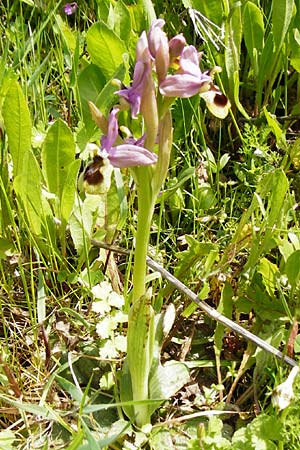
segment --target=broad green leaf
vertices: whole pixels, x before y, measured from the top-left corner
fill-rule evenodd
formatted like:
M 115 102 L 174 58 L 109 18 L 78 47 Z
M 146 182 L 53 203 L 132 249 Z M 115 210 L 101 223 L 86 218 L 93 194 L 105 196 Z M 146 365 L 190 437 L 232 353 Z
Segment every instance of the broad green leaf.
M 293 290 L 295 289 L 299 281 L 300 275 L 300 250 L 297 250 L 291 254 L 287 260 L 285 265 L 284 268 L 284 272 L 287 276 L 290 284 L 291 284 Z
M 226 166 L 230 159 L 230 155 L 227 153 L 226 153 L 222 155 L 219 162 L 219 169 L 221 170 Z
M 0 450 L 12 450 L 17 447 L 16 446 L 12 444 L 17 440 L 16 434 L 9 430 L 8 431 L 4 430 L 0 432 Z
M 247 2 L 244 9 L 243 14 L 244 37 L 246 46 L 251 62 L 254 72 L 257 76 L 258 70 L 258 60 L 264 45 L 264 27 L 263 14 L 261 9 L 252 2 Z
M 171 433 L 168 429 L 161 428 L 157 433 L 153 433 L 153 436 L 151 436 L 151 448 L 154 450 L 176 450 L 176 448 L 174 445 L 173 441 L 173 437 Z
M 49 191 L 56 195 L 59 205 L 62 195 L 64 186 L 69 170 L 69 166 L 73 163 L 75 156 L 75 145 L 72 133 L 66 124 L 66 123 L 59 119 L 48 129 L 45 139 L 42 151 L 42 160 L 43 170 Z M 60 218 L 61 215 L 58 206 L 57 214 Z
M 12 156 L 14 176 L 16 177 L 22 170 L 31 147 L 31 120 L 28 105 L 20 86 L 16 81 L 12 81 L 6 95 L 2 111 L 6 131 L 8 138 L 9 150 Z
M 264 285 L 268 294 L 272 297 L 273 297 L 277 284 L 277 279 L 279 272 L 279 270 L 276 264 L 274 264 L 266 258 L 262 258 L 259 263 L 257 271 L 262 275 Z
M 0 260 L 5 258 L 10 255 L 13 254 L 14 250 L 14 246 L 12 242 L 10 242 L 7 238 L 0 236 Z
M 239 76 L 236 80 L 234 76 L 235 72 L 239 72 L 240 64 L 240 56 L 242 33 L 242 26 L 241 5 L 237 4 L 230 6 L 228 0 L 223 0 L 224 10 L 226 15 L 225 26 L 225 65 L 228 79 L 229 83 L 228 90 L 228 94 L 232 102 L 234 102 L 234 93 L 237 88 L 235 84 L 239 83 Z
M 185 8 L 192 8 L 200 12 L 206 17 L 214 23 L 220 26 L 223 20 L 223 8 L 220 0 L 181 0 Z
M 299 170 L 300 168 L 300 140 L 298 137 L 289 147 L 289 151 L 290 159 L 295 169 Z
M 177 361 L 170 361 L 163 365 L 159 365 L 156 370 L 152 375 L 149 384 L 150 399 L 165 398 L 170 398 L 189 381 L 190 377 L 188 368 L 184 364 Z M 157 403 L 157 405 L 149 406 L 150 415 L 152 414 L 159 405 L 161 403 Z
M 280 50 L 285 39 L 292 17 L 293 12 L 294 0 L 273 0 L 272 5 L 272 18 L 274 41 L 275 47 L 277 52 Z
M 84 122 L 89 134 L 92 135 L 94 130 L 96 129 L 96 125 L 92 119 L 90 111 L 88 106 L 88 102 L 90 101 L 96 104 L 96 101 L 99 95 L 106 83 L 105 77 L 99 67 L 93 64 L 90 64 L 81 72 L 78 78 L 78 85 Z M 100 107 L 102 112 L 105 113 L 107 112 L 102 110 L 102 105 L 96 105 Z
M 115 33 L 119 36 L 119 38 L 127 44 L 129 44 L 132 29 L 131 20 L 131 16 L 128 8 L 122 1 L 118 1 L 113 9 L 111 8 L 109 16 L 107 23 L 108 26 L 113 29 Z
M 127 48 L 121 39 L 110 29 L 102 21 L 91 26 L 88 31 L 86 36 L 87 44 L 87 49 L 90 55 L 92 62 L 98 66 L 102 71 L 107 81 L 111 79 L 119 66 L 123 64 L 124 60 L 124 56 L 127 52 Z
M 276 117 L 267 111 L 266 107 L 264 107 L 263 110 L 268 123 L 275 137 L 278 144 L 285 147 L 286 145 L 285 133 L 284 132 L 281 128 L 279 123 L 276 118 Z
M 295 339 L 294 344 L 294 352 L 296 353 L 300 353 L 300 335 L 298 334 Z
M 300 32 L 298 28 L 294 28 L 293 31 L 290 42 L 291 54 L 291 64 L 298 73 L 300 73 Z
M 104 228 L 105 213 L 105 197 L 98 195 L 90 195 L 88 193 L 82 203 L 79 198 L 75 203 L 73 211 L 69 219 L 70 231 L 75 247 L 78 252 L 82 251 L 87 243 L 92 237 L 93 230 L 96 225 L 101 225 L 103 228 L 105 237 L 106 232 Z
M 274 43 L 273 34 L 274 33 L 270 32 L 265 42 L 260 61 L 257 84 L 256 100 L 260 109 L 262 102 L 263 90 L 265 82 L 269 80 L 271 76 L 270 74 L 273 70 L 274 65 L 276 61 L 277 55 L 274 49 Z
M 66 392 L 71 396 L 73 400 L 80 404 L 82 402 L 83 398 L 83 393 L 81 389 L 65 378 L 61 376 L 57 375 L 56 374 L 55 378 L 63 389 L 65 393 Z
M 30 228 L 34 234 L 39 235 L 41 234 L 42 221 L 44 217 L 41 194 L 41 171 L 40 167 L 31 151 L 28 151 L 26 158 L 24 158 L 21 172 L 15 177 L 13 185 L 16 193 L 27 216 Z

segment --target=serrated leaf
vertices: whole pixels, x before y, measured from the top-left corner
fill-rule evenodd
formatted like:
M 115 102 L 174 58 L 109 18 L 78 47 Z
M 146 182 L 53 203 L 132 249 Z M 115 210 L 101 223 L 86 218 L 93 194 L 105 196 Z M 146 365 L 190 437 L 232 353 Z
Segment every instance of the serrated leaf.
M 91 26 L 88 31 L 86 37 L 87 45 L 87 49 L 91 57 L 92 62 L 100 68 L 105 76 L 107 81 L 110 80 L 116 71 L 123 63 L 123 55 L 128 51 L 122 40 L 109 28 L 102 21 Z
M 22 170 L 25 160 L 26 162 L 27 155 L 31 148 L 31 120 L 28 106 L 21 88 L 16 81 L 12 81 L 5 97 L 2 112 L 6 131 L 8 138 L 9 150 L 11 154 L 13 163 L 13 169 L 15 178 Z

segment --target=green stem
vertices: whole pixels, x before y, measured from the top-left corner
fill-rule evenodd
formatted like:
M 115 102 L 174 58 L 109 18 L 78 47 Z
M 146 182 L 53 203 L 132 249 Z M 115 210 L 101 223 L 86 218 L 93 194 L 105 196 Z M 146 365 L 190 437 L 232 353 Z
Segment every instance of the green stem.
M 132 299 L 133 303 L 138 300 L 141 296 L 145 294 L 146 260 L 152 219 L 154 208 L 154 202 L 152 198 L 149 198 L 149 193 L 144 191 L 147 189 L 141 188 L 138 193 L 138 217 L 136 237 L 136 242 L 134 256 L 133 281 L 133 297 Z M 146 185 L 148 180 L 144 180 Z

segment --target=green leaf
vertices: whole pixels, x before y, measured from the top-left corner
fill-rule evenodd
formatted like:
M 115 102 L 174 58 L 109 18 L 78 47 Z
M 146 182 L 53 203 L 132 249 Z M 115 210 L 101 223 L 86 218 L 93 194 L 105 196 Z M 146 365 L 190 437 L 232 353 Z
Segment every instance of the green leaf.
M 50 192 L 56 194 L 59 206 L 61 199 L 65 183 L 67 178 L 70 165 L 73 163 L 75 156 L 75 145 L 72 133 L 66 124 L 66 123 L 59 119 L 48 129 L 44 142 L 42 153 L 42 159 L 43 169 L 48 188 Z M 57 212 L 58 217 L 61 217 L 61 212 L 58 205 Z
M 78 78 L 78 86 L 80 95 L 81 105 L 83 115 L 83 119 L 86 127 L 91 136 L 96 128 L 96 125 L 92 119 L 89 107 L 88 106 L 88 102 L 91 101 L 96 104 L 97 97 L 105 85 L 106 82 L 105 77 L 99 67 L 93 64 L 90 64 L 81 72 Z M 100 107 L 102 112 L 105 114 L 107 112 L 102 110 L 102 105 L 96 105 Z
M 13 450 L 13 448 L 17 448 L 13 444 L 17 439 L 15 433 L 11 432 L 13 431 L 7 431 L 5 430 L 0 432 L 0 450 Z
M 279 146 L 280 145 L 285 146 L 286 144 L 285 135 L 281 128 L 279 123 L 276 119 L 276 117 L 267 111 L 266 107 L 264 107 L 263 110 L 268 123 L 272 131 L 276 138 L 276 140 Z
M 145 20 L 145 26 L 147 30 L 149 29 L 152 23 L 156 18 L 156 16 L 153 4 L 151 0 L 138 0 L 138 4 L 142 4 Z
M 58 382 L 64 391 L 68 393 L 72 398 L 74 400 L 80 404 L 82 402 L 83 398 L 83 392 L 76 386 L 71 382 L 64 378 L 56 374 L 55 378 Z
M 87 49 L 91 57 L 92 62 L 98 66 L 102 71 L 107 80 L 110 80 L 119 66 L 123 64 L 124 60 L 124 56 L 127 52 L 127 48 L 121 39 L 109 28 L 102 21 L 91 26 L 88 30 L 86 38 L 87 42 Z
M 16 81 L 12 81 L 6 95 L 2 112 L 6 131 L 8 138 L 9 150 L 12 156 L 14 176 L 16 177 L 23 169 L 23 165 L 26 164 L 26 159 L 31 148 L 31 120 L 28 105 L 20 86 Z
M 110 26 L 119 37 L 119 38 L 127 44 L 129 44 L 132 29 L 131 16 L 128 8 L 122 1 L 118 1 L 113 9 L 110 10 L 109 18 L 108 22 L 108 26 Z
M 275 47 L 277 52 L 280 50 L 285 39 L 292 17 L 293 12 L 294 0 L 273 0 L 272 5 L 272 18 L 274 41 Z
M 190 379 L 189 371 L 185 364 L 181 363 L 177 361 L 170 361 L 163 365 L 159 365 L 155 371 L 152 375 L 150 379 L 149 386 L 150 398 L 153 399 L 163 398 L 167 399 L 175 395 L 177 391 L 181 389 Z M 156 410 L 160 403 L 156 404 L 158 405 L 149 406 L 150 414 Z
M 14 244 L 4 237 L 0 236 L 0 260 L 3 259 L 4 259 L 11 254 L 13 254 L 14 248 Z
M 246 46 L 251 62 L 255 74 L 259 73 L 258 72 L 258 60 L 262 51 L 264 44 L 264 27 L 263 14 L 261 9 L 252 2 L 247 2 L 244 9 L 243 14 L 244 37 Z
M 300 353 L 300 335 L 298 334 L 295 339 L 294 344 L 294 352 L 296 353 Z
M 225 13 L 227 17 L 225 21 L 225 65 L 229 84 L 228 89 L 228 94 L 231 101 L 237 103 L 234 101 L 238 98 L 239 82 L 239 77 L 235 77 L 235 73 L 239 73 L 240 63 L 240 57 L 242 34 L 242 27 L 241 6 L 238 2 L 232 6 L 229 11 L 229 2 L 222 2 L 226 7 Z M 236 106 L 239 107 L 239 100 Z
M 296 138 L 290 146 L 289 144 L 289 153 L 290 159 L 295 169 L 299 170 L 300 168 L 300 140 L 298 137 L 297 140 Z M 300 50 L 300 45 L 299 48 Z
M 271 262 L 266 258 L 262 258 L 259 263 L 257 271 L 262 275 L 264 285 L 268 294 L 272 297 L 273 297 L 277 284 L 276 282 L 279 272 L 277 265 Z
M 287 275 L 290 285 L 291 283 L 292 289 L 295 289 L 299 281 L 300 271 L 300 263 L 299 265 L 300 257 L 300 250 L 297 250 L 291 254 L 288 258 L 285 265 L 284 269 L 284 273 Z
M 22 163 L 22 167 L 20 173 L 15 177 L 13 185 L 16 193 L 27 216 L 29 222 L 29 226 L 35 235 L 41 235 L 42 220 L 44 215 L 41 194 L 41 169 L 30 149 Z

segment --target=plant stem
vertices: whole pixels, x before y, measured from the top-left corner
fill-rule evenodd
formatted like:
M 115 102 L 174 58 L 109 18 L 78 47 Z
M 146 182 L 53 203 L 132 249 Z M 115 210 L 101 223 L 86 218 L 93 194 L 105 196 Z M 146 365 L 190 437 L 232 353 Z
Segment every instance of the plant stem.
M 143 188 L 138 191 L 138 217 L 136 237 L 136 242 L 134 256 L 133 281 L 133 297 L 132 299 L 133 303 L 145 294 L 146 261 L 147 255 L 151 224 L 154 208 L 154 200 L 149 196 L 149 192 L 144 192 L 147 190 Z M 145 180 L 145 185 L 148 180 Z

